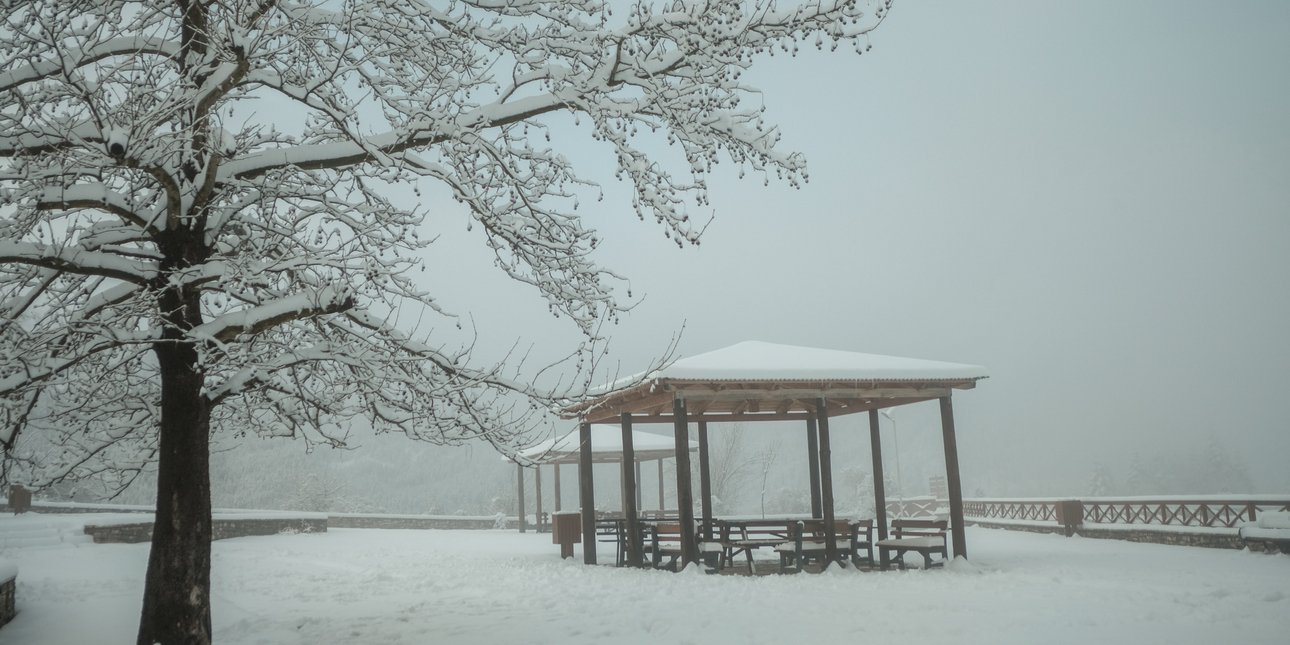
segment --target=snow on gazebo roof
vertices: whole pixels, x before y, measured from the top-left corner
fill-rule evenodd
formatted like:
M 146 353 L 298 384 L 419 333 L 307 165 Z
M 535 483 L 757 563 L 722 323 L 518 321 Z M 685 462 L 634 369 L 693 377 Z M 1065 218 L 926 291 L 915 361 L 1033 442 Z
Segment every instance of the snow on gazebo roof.
M 646 379 L 711 380 L 783 380 L 796 381 L 815 380 L 916 381 L 979 379 L 989 376 L 987 370 L 980 366 L 846 351 L 750 341 L 746 341 L 731 346 L 679 360 L 650 374 Z
M 641 422 L 662 422 L 670 420 L 674 398 L 697 403 L 687 412 L 690 420 L 718 421 L 806 419 L 814 413 L 819 399 L 828 399 L 829 416 L 859 412 L 948 396 L 949 390 L 973 388 L 976 381 L 989 376 L 984 366 L 751 341 L 746 342 L 679 360 L 648 374 L 623 379 L 606 387 L 600 395 L 566 408 L 565 416 L 598 423 L 611 422 L 618 414 L 631 413 Z
M 542 464 L 563 463 L 578 463 L 580 450 L 580 437 L 578 429 L 558 438 L 548 439 L 518 453 L 517 458 L 522 461 Z M 632 435 L 633 450 L 636 461 L 644 461 L 674 457 L 675 443 L 674 437 L 633 430 Z M 616 462 L 621 461 L 623 450 L 621 429 L 611 426 L 592 426 L 592 460 L 596 462 Z M 690 440 L 689 448 L 691 452 L 698 450 L 698 443 Z

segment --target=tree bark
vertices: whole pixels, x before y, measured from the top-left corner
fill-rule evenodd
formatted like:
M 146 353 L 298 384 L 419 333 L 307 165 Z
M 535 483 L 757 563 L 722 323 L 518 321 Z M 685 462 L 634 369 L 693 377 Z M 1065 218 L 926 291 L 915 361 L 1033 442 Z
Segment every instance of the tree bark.
M 210 594 L 211 512 L 209 464 L 210 407 L 203 393 L 204 373 L 198 361 L 197 347 L 182 340 L 185 331 L 202 322 L 199 291 L 162 286 L 159 304 L 166 323 L 161 340 L 154 347 L 161 378 L 161 404 L 156 511 L 137 644 L 209 644 L 211 640 Z M 162 245 L 167 257 L 176 259 L 175 265 L 183 264 L 195 247 L 179 243 L 174 246 Z

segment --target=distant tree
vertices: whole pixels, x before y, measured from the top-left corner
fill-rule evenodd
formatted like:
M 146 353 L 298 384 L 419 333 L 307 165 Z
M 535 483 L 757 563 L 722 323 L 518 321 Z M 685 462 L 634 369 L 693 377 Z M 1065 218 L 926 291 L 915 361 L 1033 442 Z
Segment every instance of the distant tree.
M 1192 471 L 1201 479 L 1195 484 L 1201 488 L 1198 492 L 1217 494 L 1247 494 L 1253 492 L 1254 488 L 1247 463 L 1231 451 L 1231 447 L 1218 439 L 1216 435 L 1211 435 L 1205 447 L 1196 457 L 1201 464 Z
M 446 313 L 411 278 L 427 245 L 422 213 L 391 198 L 391 184 L 438 185 L 467 208 L 501 272 L 538 290 L 554 315 L 572 320 L 586 335 L 578 360 L 594 359 L 601 324 L 623 308 L 614 297 L 615 277 L 591 260 L 599 237 L 576 213 L 590 183 L 551 145 L 548 114 L 571 113 L 579 129 L 610 151 L 617 175 L 631 185 L 636 216 L 655 219 L 678 245 L 699 241 L 688 208 L 707 203 L 706 176 L 721 157 L 751 172 L 797 184 L 807 176 L 802 158 L 776 150 L 777 132 L 762 120 L 761 97 L 739 79 L 758 54 L 850 43 L 860 52 L 888 4 L 849 0 L 614 3 L 591 0 L 21 0 L 4 0 L 0 44 L 0 437 L 6 456 L 4 478 L 47 483 L 98 474 L 122 486 L 156 461 L 157 509 L 138 643 L 209 643 L 210 490 L 209 445 L 212 435 L 299 435 L 323 443 L 343 443 L 347 421 L 361 417 L 377 428 L 439 443 L 481 438 L 506 447 L 528 418 L 577 388 L 538 389 L 507 365 L 476 364 L 468 350 L 398 329 L 399 316 L 442 318 Z M 677 165 L 651 157 L 664 141 L 679 151 Z
M 1094 463 L 1093 471 L 1088 486 L 1088 494 L 1092 496 L 1109 496 L 1118 493 L 1118 486 L 1114 477 L 1109 468 L 1101 462 Z
M 765 516 L 767 509 L 767 491 L 769 479 L 780 451 L 781 443 L 777 441 L 763 447 L 756 455 L 754 462 L 760 485 L 760 515 Z
M 1160 494 L 1165 487 L 1159 466 L 1159 459 L 1148 459 L 1135 452 L 1132 456 L 1129 468 L 1129 473 L 1125 481 L 1125 494 L 1132 495 L 1141 495 Z
M 729 427 L 711 428 L 711 451 L 710 466 L 711 488 L 715 505 L 719 503 L 719 510 L 728 512 L 737 507 L 745 492 L 749 481 L 756 467 L 757 456 L 749 452 L 746 430 L 742 424 L 734 424 Z

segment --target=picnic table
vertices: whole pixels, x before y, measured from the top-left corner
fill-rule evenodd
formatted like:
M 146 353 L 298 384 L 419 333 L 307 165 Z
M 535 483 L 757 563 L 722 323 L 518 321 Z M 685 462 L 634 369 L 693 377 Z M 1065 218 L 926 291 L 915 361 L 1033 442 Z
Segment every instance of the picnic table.
M 750 572 L 754 571 L 754 550 L 767 548 L 779 555 L 780 571 L 801 570 L 804 563 L 826 558 L 826 533 L 824 520 L 807 516 L 788 516 L 775 518 L 718 518 L 713 520 L 710 534 L 698 523 L 688 529 L 699 533 L 698 549 L 701 559 L 716 571 L 733 565 L 736 558 L 743 556 Z M 639 522 L 642 559 L 657 568 L 673 568 L 680 554 L 680 545 L 683 528 L 676 517 L 640 517 Z M 863 562 L 873 563 L 872 520 L 854 521 L 841 519 L 834 522 L 833 535 L 836 550 L 834 556 L 844 563 L 847 559 L 857 566 Z M 627 553 L 626 517 L 607 514 L 596 519 L 597 541 L 615 544 L 616 566 L 625 566 Z

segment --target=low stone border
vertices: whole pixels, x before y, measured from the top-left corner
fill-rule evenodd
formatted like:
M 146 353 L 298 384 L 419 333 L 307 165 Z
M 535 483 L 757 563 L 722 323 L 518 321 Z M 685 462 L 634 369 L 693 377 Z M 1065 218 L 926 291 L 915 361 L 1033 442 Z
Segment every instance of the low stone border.
M 1244 549 L 1248 545 L 1239 535 L 1237 529 L 1220 529 L 1201 527 L 1189 531 L 1184 527 L 1153 527 L 1142 525 L 1098 525 L 1086 524 L 1075 529 L 1074 534 L 1082 537 L 1096 539 L 1116 539 L 1136 542 L 1232 549 Z M 966 524 L 989 528 L 1064 535 L 1065 529 L 1062 525 L 1021 521 L 992 521 L 967 518 Z
M 260 518 L 214 519 L 212 526 L 213 540 L 241 537 L 273 535 L 284 533 L 309 533 L 326 532 L 328 528 L 328 521 L 326 517 L 270 518 Z M 102 525 L 85 525 L 84 532 L 93 538 L 94 543 L 141 543 L 151 540 L 153 523 L 145 522 Z
M 513 518 L 502 516 L 430 516 L 351 513 L 347 514 L 329 514 L 328 525 L 332 528 L 385 529 L 462 529 L 471 530 L 505 528 Z
M 11 621 L 16 614 L 16 579 L 18 571 L 17 567 L 8 561 L 0 560 L 0 627 Z

